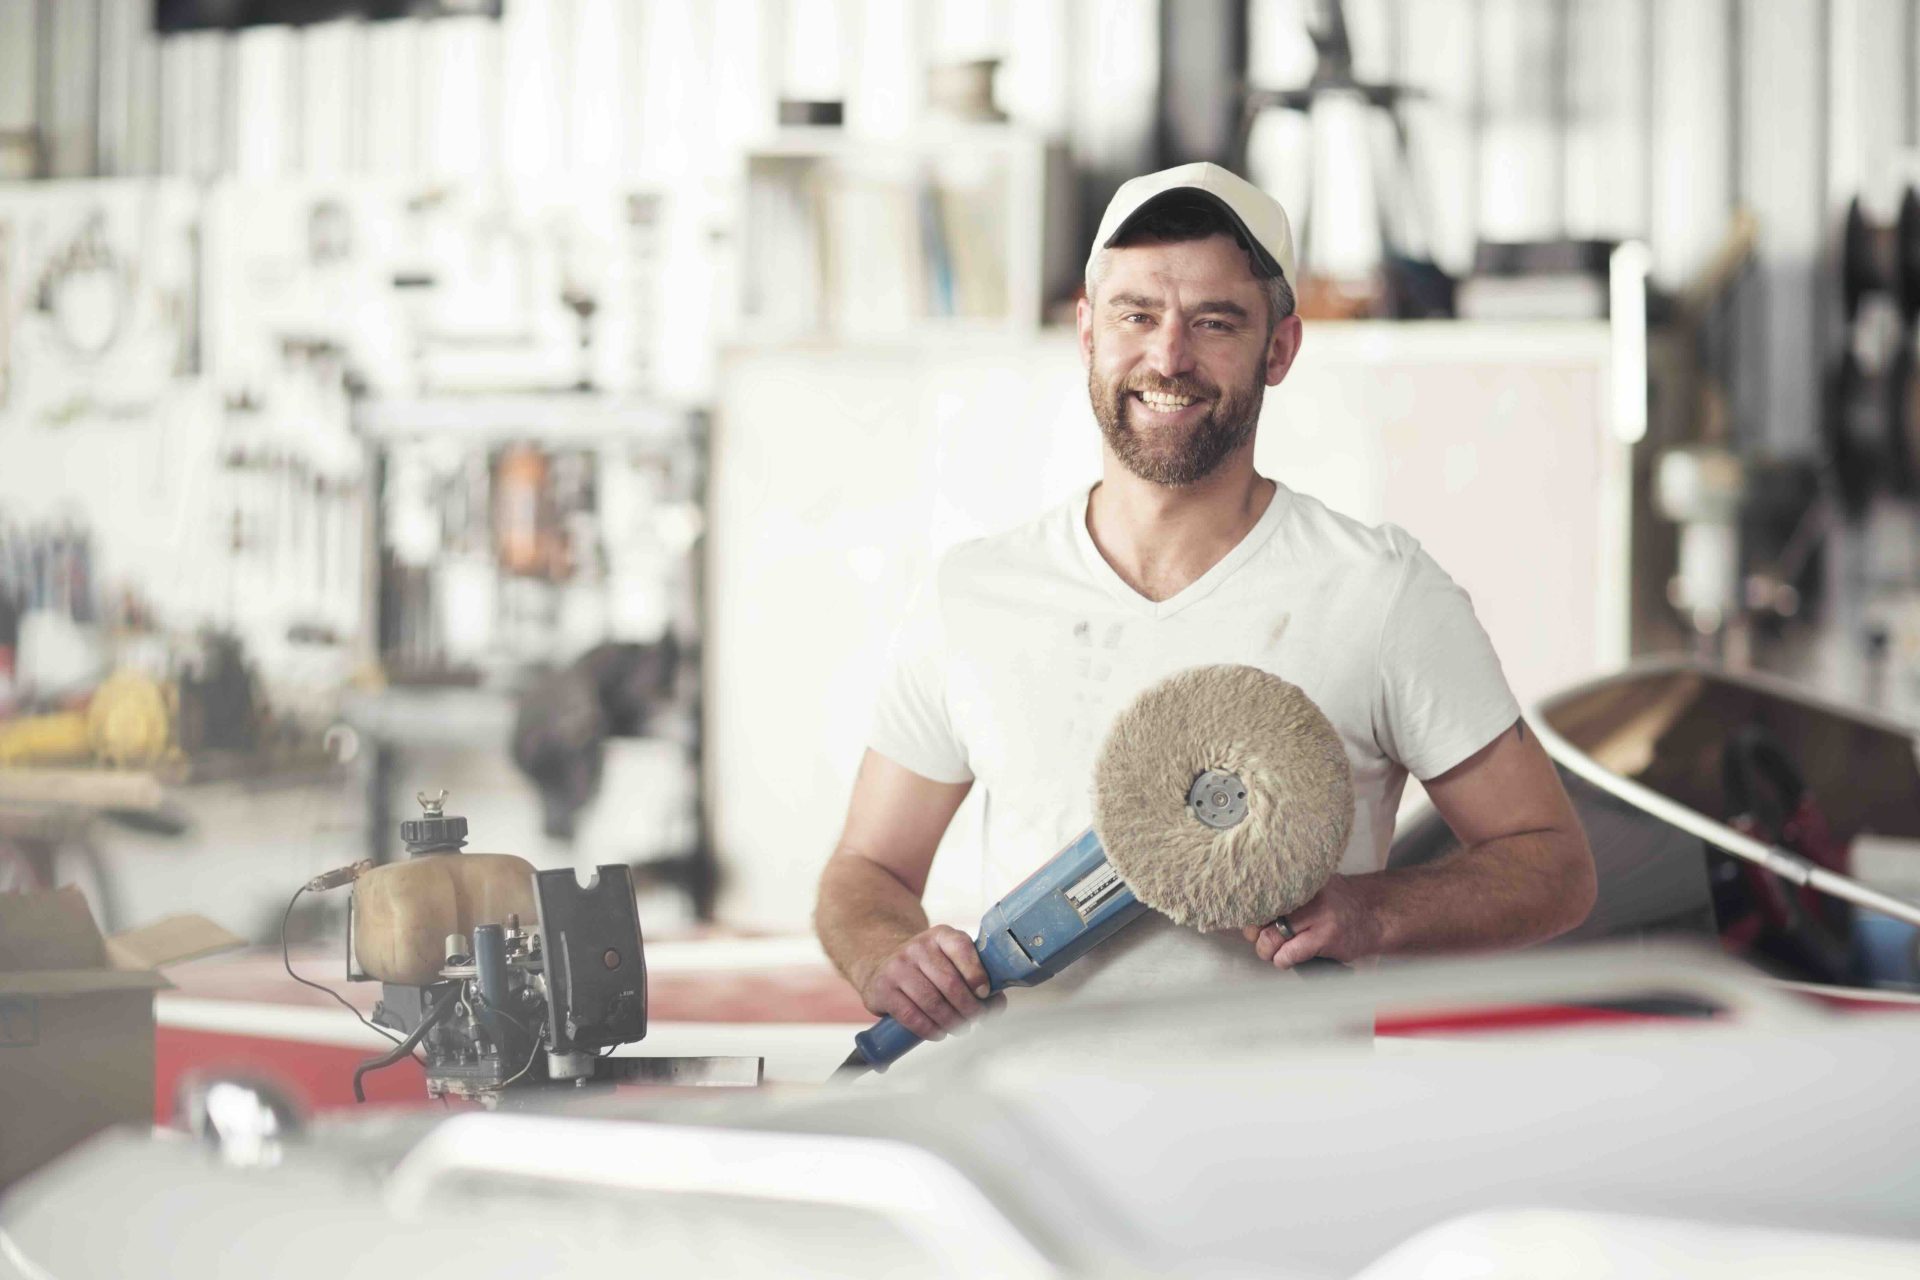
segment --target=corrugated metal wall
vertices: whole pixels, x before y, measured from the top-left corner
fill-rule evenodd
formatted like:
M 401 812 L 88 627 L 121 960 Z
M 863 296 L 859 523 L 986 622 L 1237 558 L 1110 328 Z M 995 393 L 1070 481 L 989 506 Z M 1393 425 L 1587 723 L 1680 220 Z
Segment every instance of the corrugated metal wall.
M 1001 99 L 1017 119 L 1067 139 L 1083 169 L 1104 176 L 1135 171 L 1150 160 L 1159 4 L 1136 0 L 508 0 L 505 19 L 349 24 L 156 38 L 148 31 L 151 0 L 0 0 L 0 130 L 40 123 L 51 175 L 538 174 L 588 169 L 649 181 L 682 174 L 726 178 L 750 142 L 770 127 L 778 93 L 849 96 L 850 128 L 879 136 L 911 129 L 920 114 L 917 68 L 932 60 L 1003 55 Z M 1646 238 L 1663 282 L 1680 282 L 1711 254 L 1736 203 L 1758 213 L 1766 294 L 1761 385 L 1744 389 L 1756 440 L 1785 453 L 1812 449 L 1831 231 L 1846 200 L 1861 191 L 1884 212 L 1897 183 L 1920 177 L 1909 159 L 1919 133 L 1920 0 L 1347 0 L 1360 72 L 1417 83 L 1431 95 L 1413 114 L 1434 250 L 1444 265 L 1463 267 L 1477 237 L 1585 236 Z M 1300 84 L 1313 64 L 1303 22 L 1312 0 L 1253 0 L 1251 78 L 1263 86 Z M 1299 127 L 1278 122 L 1256 134 L 1252 168 L 1285 195 L 1300 161 Z

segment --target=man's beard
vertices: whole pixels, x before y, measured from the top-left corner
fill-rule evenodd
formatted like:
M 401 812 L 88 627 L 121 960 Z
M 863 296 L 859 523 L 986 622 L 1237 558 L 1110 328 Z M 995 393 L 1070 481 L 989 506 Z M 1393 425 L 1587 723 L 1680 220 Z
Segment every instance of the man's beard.
M 1213 473 L 1225 459 L 1251 439 L 1257 426 L 1265 384 L 1256 373 L 1248 385 L 1224 392 L 1196 378 L 1164 380 L 1148 375 L 1102 383 L 1093 365 L 1089 367 L 1088 388 L 1092 408 L 1110 450 L 1129 471 L 1143 480 L 1171 487 L 1191 485 Z M 1186 428 L 1143 434 L 1132 425 L 1132 414 L 1150 412 L 1132 397 L 1134 391 L 1153 391 L 1210 400 L 1210 408 L 1198 422 Z

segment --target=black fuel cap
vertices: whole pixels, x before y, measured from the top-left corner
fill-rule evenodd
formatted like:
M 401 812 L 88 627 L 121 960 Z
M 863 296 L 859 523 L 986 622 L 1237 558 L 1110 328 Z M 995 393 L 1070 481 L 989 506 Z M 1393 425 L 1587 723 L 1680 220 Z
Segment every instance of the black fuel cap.
M 465 845 L 468 831 L 467 820 L 462 816 L 445 814 L 444 809 L 447 793 L 444 789 L 432 798 L 420 791 L 416 797 L 423 810 L 422 818 L 400 821 L 399 830 L 408 856 L 459 852 Z

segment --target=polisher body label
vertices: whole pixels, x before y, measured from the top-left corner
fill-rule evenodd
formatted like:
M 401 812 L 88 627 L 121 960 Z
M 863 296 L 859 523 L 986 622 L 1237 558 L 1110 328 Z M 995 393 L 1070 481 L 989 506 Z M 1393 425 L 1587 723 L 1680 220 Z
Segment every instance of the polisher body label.
M 1084 922 L 1090 922 L 1101 907 L 1127 887 L 1110 862 L 1102 862 L 1098 867 L 1065 891 L 1068 901 Z

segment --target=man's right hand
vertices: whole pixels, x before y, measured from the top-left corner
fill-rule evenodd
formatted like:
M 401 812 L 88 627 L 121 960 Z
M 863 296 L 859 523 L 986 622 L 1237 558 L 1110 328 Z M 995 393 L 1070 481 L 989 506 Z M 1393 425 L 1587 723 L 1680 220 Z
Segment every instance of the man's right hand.
M 860 994 L 867 1008 L 876 1015 L 891 1016 L 923 1040 L 938 1041 L 949 1031 L 958 1031 L 984 1011 L 990 990 L 988 978 L 972 940 L 958 929 L 938 924 L 914 936 L 881 961 L 860 986 Z

